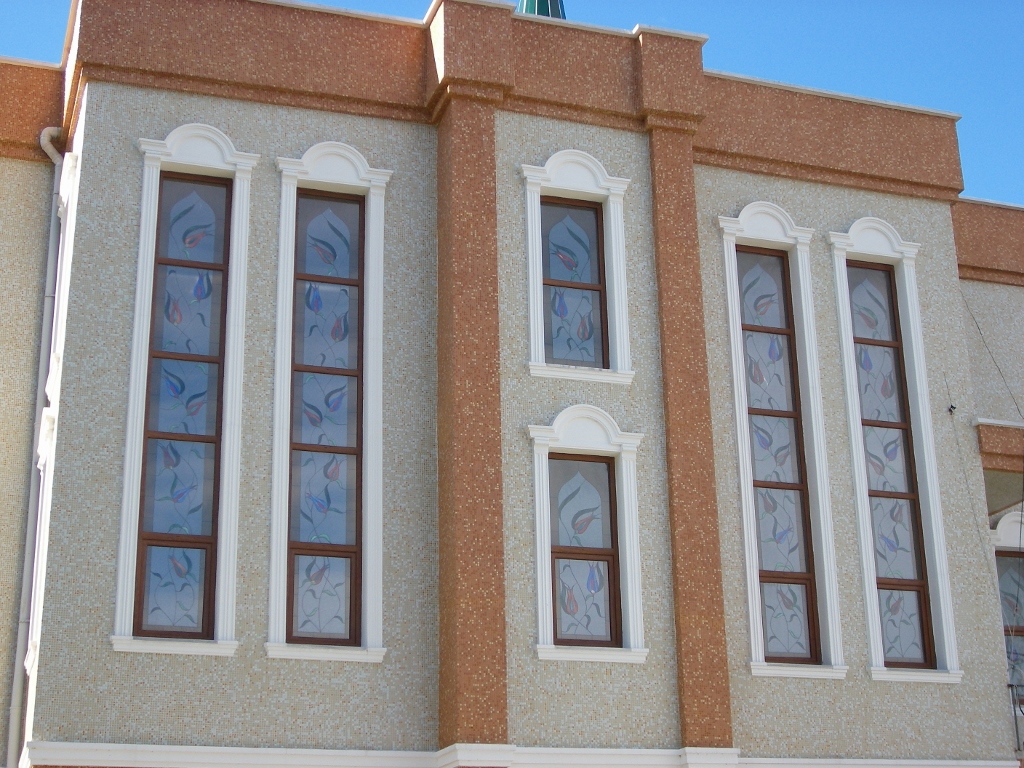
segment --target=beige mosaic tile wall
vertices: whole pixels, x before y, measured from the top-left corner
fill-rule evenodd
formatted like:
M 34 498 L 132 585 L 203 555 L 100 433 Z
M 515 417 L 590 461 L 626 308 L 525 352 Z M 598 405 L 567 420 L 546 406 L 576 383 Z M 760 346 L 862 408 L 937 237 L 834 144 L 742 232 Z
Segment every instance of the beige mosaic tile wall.
M 0 614 L 5 629 L 0 634 L 0 702 L 5 713 L 8 709 L 18 626 L 23 552 L 30 483 L 38 474 L 35 470 L 33 437 L 42 311 L 54 170 L 52 164 L 0 158 L 0 264 L 3 270 L 5 299 L 0 305 L 0 335 L 4 340 L 0 380 L 0 436 L 0 545 L 8 555 L 0 560 Z M 7 744 L 7 718 L 0 719 L 0 743 Z
M 696 176 L 721 525 L 724 586 L 736 746 L 747 756 L 1013 759 L 1013 728 L 1006 697 L 1005 668 L 991 548 L 987 540 L 983 483 L 972 424 L 976 411 L 970 381 L 968 341 L 958 298 L 958 279 L 949 207 L 939 203 L 697 166 Z M 783 206 L 798 225 L 816 229 L 811 248 L 815 315 L 818 335 L 838 569 L 843 646 L 849 670 L 846 681 L 753 678 L 751 674 L 734 419 L 719 215 L 736 216 L 746 204 L 762 199 Z M 854 513 L 848 420 L 845 407 L 831 251 L 826 240 L 828 231 L 845 232 L 858 217 L 877 216 L 891 223 L 906 240 L 922 243 L 917 263 L 926 356 L 956 628 L 963 679 L 959 686 L 869 681 L 862 581 Z M 954 417 L 946 412 L 951 399 L 958 407 Z
M 437 640 L 435 432 L 436 362 L 433 338 L 436 321 L 435 136 L 430 127 L 112 85 L 91 85 L 86 116 L 78 226 L 69 311 L 46 601 L 34 738 L 44 740 L 291 747 L 432 750 L 436 748 Z M 138 138 L 161 138 L 188 121 L 208 123 L 226 132 L 238 149 L 263 156 L 253 174 L 247 299 L 236 633 L 242 645 L 234 658 L 115 653 L 111 647 L 131 324 L 134 303 L 142 164 Z M 275 157 L 299 157 L 310 145 L 327 140 L 340 140 L 359 148 L 372 166 L 395 171 L 387 191 L 385 235 L 384 493 L 384 640 L 389 652 L 381 665 L 266 659 L 270 510 L 271 432 L 280 180 Z
M 498 201 L 502 402 L 508 637 L 509 739 L 518 746 L 671 748 L 680 746 L 669 542 L 660 353 L 658 341 L 657 294 L 653 253 L 648 144 L 644 135 L 501 112 L 496 121 Z M 645 433 L 638 455 L 638 483 L 645 637 L 650 653 L 645 665 L 542 661 L 536 658 L 537 629 L 533 449 L 526 427 L 549 424 L 567 406 L 582 403 L 598 406 L 611 414 L 622 430 Z M 529 375 L 525 184 L 520 172 L 522 164 L 543 165 L 553 153 L 568 148 L 586 151 L 602 162 L 609 174 L 633 180 L 625 196 L 625 229 L 631 349 L 636 376 L 631 386 L 534 378 Z
M 962 296 L 954 297 L 962 305 L 967 335 L 978 417 L 1024 423 L 1024 357 L 1021 353 L 1020 341 L 1024 336 L 1024 287 L 976 281 L 963 280 L 959 283 Z

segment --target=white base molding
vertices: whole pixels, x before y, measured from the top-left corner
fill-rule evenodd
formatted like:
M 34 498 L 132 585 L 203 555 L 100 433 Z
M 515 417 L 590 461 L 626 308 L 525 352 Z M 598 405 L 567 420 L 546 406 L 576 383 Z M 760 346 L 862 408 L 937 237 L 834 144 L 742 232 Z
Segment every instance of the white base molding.
M 838 666 L 803 664 L 793 664 L 758 662 L 750 661 L 750 669 L 753 677 L 775 677 L 844 680 L 848 670 L 848 666 Z
M 464 768 L 578 768 L 717 768 L 749 766 L 756 768 L 1019 768 L 1018 761 L 974 761 L 805 758 L 801 759 L 740 757 L 737 749 L 688 748 L 677 749 L 576 749 L 521 747 L 487 744 L 455 744 L 437 752 L 174 746 L 58 742 L 28 742 L 27 751 L 30 765 L 102 768 Z
M 649 651 L 645 648 L 602 648 L 544 645 L 537 645 L 536 650 L 539 659 L 547 661 L 574 661 L 616 663 L 644 664 Z
M 953 670 L 903 669 L 899 668 L 871 667 L 869 671 L 872 681 L 910 682 L 925 683 L 956 684 L 960 683 L 963 676 L 963 670 Z
M 300 644 L 276 643 L 267 642 L 264 645 L 267 656 L 271 658 L 302 660 L 342 661 L 369 663 L 381 663 L 386 655 L 387 648 L 366 648 Z
M 136 637 L 112 635 L 110 639 L 115 651 L 139 653 L 224 656 L 230 657 L 234 655 L 239 645 L 239 641 L 231 640 L 204 640 Z

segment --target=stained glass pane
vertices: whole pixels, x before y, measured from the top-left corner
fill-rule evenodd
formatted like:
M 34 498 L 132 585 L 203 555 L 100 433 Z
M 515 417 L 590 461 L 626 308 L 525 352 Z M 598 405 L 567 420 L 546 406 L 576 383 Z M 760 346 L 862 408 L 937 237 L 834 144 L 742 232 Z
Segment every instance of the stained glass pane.
M 297 203 L 297 225 L 296 272 L 307 274 L 356 279 L 359 275 L 360 205 L 355 201 L 299 196 Z
M 603 353 L 601 295 L 596 291 L 545 286 L 545 299 L 548 310 L 545 314 L 545 334 L 546 358 L 548 362 L 597 367 L 604 367 Z
M 770 416 L 752 415 L 749 419 L 750 425 L 754 480 L 761 481 L 791 483 L 800 483 L 800 478 L 796 455 L 795 419 Z
M 863 429 L 869 488 L 873 490 L 892 492 L 909 492 L 907 459 L 906 454 L 906 436 L 904 430 L 865 426 Z
M 155 349 L 184 354 L 218 356 L 220 344 L 222 288 L 223 273 L 218 270 L 205 270 L 174 266 L 157 265 L 156 270 L 156 285 L 154 293 L 158 311 L 162 304 L 162 313 L 155 317 L 153 345 Z
M 564 559 L 556 559 L 557 613 L 556 631 L 558 640 L 578 640 L 611 641 L 611 625 L 609 619 L 608 567 L 607 562 Z
M 296 541 L 330 544 L 356 544 L 356 509 L 357 489 L 356 474 L 357 464 L 356 457 L 342 454 L 293 451 L 291 473 L 292 493 L 291 540 Z
M 145 562 L 146 575 L 142 623 L 142 630 L 172 633 L 197 633 L 203 631 L 204 592 L 206 568 L 206 553 L 205 549 L 153 546 L 147 546 Z
M 219 264 L 223 261 L 225 225 L 228 187 L 222 184 L 197 182 L 175 179 L 164 179 L 161 187 L 158 248 L 157 257 Z
M 895 340 L 894 331 L 890 274 L 887 270 L 870 269 L 848 266 L 848 276 L 854 337 L 881 340 Z
M 359 367 L 358 350 L 359 322 L 358 289 L 352 286 L 302 281 L 296 281 L 295 307 L 294 358 L 297 363 L 314 366 L 347 369 L 354 369 Z
M 803 510 L 799 491 L 755 487 L 754 492 L 760 542 L 760 569 L 765 570 L 791 572 L 806 572 Z
M 146 486 L 143 509 L 142 528 L 147 532 L 210 536 L 212 529 L 215 473 L 214 469 L 215 449 L 214 444 L 150 439 L 147 443 Z
M 762 583 L 762 598 L 765 645 L 765 655 L 769 657 L 807 658 L 811 655 L 809 637 L 806 586 L 797 584 Z
M 210 363 L 163 359 L 152 359 L 150 365 L 149 388 L 150 392 L 148 418 L 149 428 L 153 431 L 212 436 L 217 432 L 217 395 L 219 365 Z
M 885 589 L 879 589 L 879 601 L 881 617 L 885 662 L 899 662 L 920 663 L 925 660 L 922 635 L 919 595 L 916 591 L 901 591 Z
M 867 420 L 900 422 L 904 420 L 901 392 L 902 382 L 898 361 L 898 350 L 890 347 L 856 344 L 855 350 L 861 405 L 862 417 Z
M 877 576 L 881 578 L 904 579 L 918 579 L 917 550 L 913 528 L 916 511 L 912 502 L 904 499 L 870 497 L 871 504 Z
M 744 348 L 746 364 L 748 407 L 781 411 L 794 411 L 788 337 L 780 335 L 754 332 L 744 332 Z
M 1024 686 L 1024 637 L 1018 636 L 1005 636 L 1005 643 L 1007 658 L 1009 677 L 1009 682 L 1011 685 Z
M 293 383 L 293 441 L 306 444 L 345 447 L 355 447 L 357 438 L 357 419 L 358 389 L 357 378 L 351 377 L 295 372 Z
M 351 559 L 342 557 L 327 557 L 307 555 L 296 555 L 294 561 L 293 629 L 292 634 L 299 637 L 345 640 L 350 637 L 350 599 Z
M 544 277 L 548 279 L 595 284 L 599 283 L 598 252 L 598 215 L 596 209 L 543 203 L 542 208 L 542 231 L 546 258 L 544 262 Z
M 750 253 L 739 251 L 737 255 L 741 304 L 741 315 L 743 324 L 779 328 L 787 327 L 787 317 L 786 298 L 784 294 L 783 267 L 782 258 L 777 256 Z
M 996 556 L 998 572 L 1000 596 L 1004 626 L 1011 627 L 1024 626 L 1024 558 Z
M 549 482 L 552 531 L 552 540 L 556 546 L 571 546 L 595 548 L 611 548 L 611 514 L 609 464 L 600 462 L 549 459 Z

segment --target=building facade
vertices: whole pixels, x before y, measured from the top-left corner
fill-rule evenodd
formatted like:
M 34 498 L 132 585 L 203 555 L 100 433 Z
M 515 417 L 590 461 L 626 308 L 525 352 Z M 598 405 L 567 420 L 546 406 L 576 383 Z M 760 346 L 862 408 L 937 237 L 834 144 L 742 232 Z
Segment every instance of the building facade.
M 1020 746 L 1014 710 L 1023 566 L 1024 417 L 1017 406 L 1024 361 L 1015 342 L 1024 321 L 1024 209 L 964 199 L 954 115 L 785 86 L 704 70 L 700 36 L 642 27 L 627 33 L 527 14 L 492 0 L 436 0 L 422 22 L 264 0 L 77 0 L 62 67 L 0 61 L 0 246 L 11 289 L 4 310 L 4 451 L 0 614 L 10 617 L 0 648 L 10 703 L 7 766 L 617 766 L 824 765 L 1017 766 Z

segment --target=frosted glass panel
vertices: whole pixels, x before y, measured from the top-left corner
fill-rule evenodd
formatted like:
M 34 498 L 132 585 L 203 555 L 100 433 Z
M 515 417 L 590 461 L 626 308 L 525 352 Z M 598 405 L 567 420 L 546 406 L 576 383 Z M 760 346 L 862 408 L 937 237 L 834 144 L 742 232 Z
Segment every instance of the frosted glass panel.
M 297 202 L 297 225 L 296 272 L 340 278 L 357 279 L 359 272 L 360 220 L 360 204 L 355 201 L 309 197 L 300 195 Z
M 742 324 L 778 328 L 787 327 L 787 307 L 784 293 L 783 264 L 781 257 L 761 254 L 756 254 L 739 251 L 737 254 L 741 307 Z
M 547 361 L 556 363 L 600 367 L 604 366 L 603 351 L 601 293 L 596 291 L 550 286 L 545 286 L 545 299 L 548 310 L 545 316 L 545 341 Z
M 600 282 L 597 260 L 598 234 L 597 228 L 598 218 L 596 209 L 542 203 L 542 227 L 544 252 L 546 256 L 544 264 L 544 277 L 548 279 L 595 284 Z
M 918 592 L 880 589 L 878 593 L 881 617 L 884 655 L 886 662 L 922 663 L 925 659 L 922 636 L 922 625 Z
M 749 417 L 754 477 L 754 481 L 762 481 L 788 483 L 800 483 L 800 477 L 797 462 L 797 450 L 794 419 L 755 415 Z
M 608 569 L 607 562 L 563 559 L 556 559 L 557 619 L 556 626 L 557 640 L 580 640 L 611 641 L 609 614 Z
M 906 451 L 906 436 L 903 430 L 866 426 L 863 428 L 869 489 L 875 491 L 905 493 L 909 492 L 908 469 Z
M 149 387 L 150 394 L 148 419 L 149 429 L 153 431 L 212 436 L 217 432 L 217 400 L 219 365 L 212 363 L 163 359 L 153 359 L 150 364 Z
M 142 630 L 171 633 L 199 633 L 203 631 L 204 592 L 206 566 L 206 550 L 200 549 L 154 546 L 148 546 L 144 565 L 146 576 L 143 603 Z
M 295 313 L 294 340 L 294 359 L 296 363 L 312 366 L 346 369 L 359 368 L 358 347 L 359 329 L 358 289 L 352 286 L 302 281 L 297 281 L 294 302 Z
M 854 337 L 881 340 L 895 340 L 892 296 L 891 291 L 890 273 L 886 270 L 870 269 L 848 266 L 848 277 Z
M 1002 608 L 1003 624 L 1008 627 L 1024 626 L 1024 558 L 997 556 L 1000 598 Z
M 325 557 L 299 554 L 294 557 L 292 634 L 299 637 L 347 640 L 350 636 L 350 582 L 352 570 L 351 559 L 342 557 Z
M 876 497 L 870 497 L 874 538 L 877 578 L 907 579 L 918 579 L 917 550 L 913 529 L 916 510 L 911 500 Z
M 357 424 L 358 388 L 357 378 L 295 371 L 293 382 L 293 440 L 304 444 L 344 447 L 355 447 L 357 438 Z
M 162 258 L 221 264 L 223 260 L 228 186 L 216 183 L 206 183 L 168 178 L 162 181 L 159 207 L 157 256 Z
M 904 421 L 901 387 L 902 380 L 898 362 L 898 350 L 890 347 L 856 344 L 855 349 L 862 418 L 868 420 L 898 422 Z
M 147 443 L 146 486 L 143 508 L 142 529 L 146 532 L 210 536 L 212 529 L 215 476 L 215 449 L 213 444 L 205 443 L 149 439 Z
M 357 461 L 355 456 L 341 454 L 293 451 L 291 472 L 292 492 L 291 539 L 295 541 L 329 544 L 356 544 Z
M 780 411 L 795 411 L 793 397 L 788 336 L 745 331 L 743 335 L 746 370 L 746 381 L 748 400 L 748 407 L 762 409 Z
M 760 569 L 787 572 L 806 572 L 803 510 L 799 491 L 755 487 L 754 491 L 760 544 Z
M 552 534 L 552 542 L 557 546 L 568 546 L 598 548 L 608 548 L 612 547 L 611 532 L 611 513 L 609 464 L 601 462 L 549 459 L 549 481 Z
M 810 646 L 808 624 L 806 587 L 798 584 L 765 583 L 761 585 L 765 642 L 765 655 L 769 657 L 810 658 Z
M 220 354 L 221 311 L 223 272 L 216 270 L 191 269 L 187 267 L 158 265 L 156 271 L 154 333 L 153 345 L 155 349 L 182 354 L 216 356 Z

